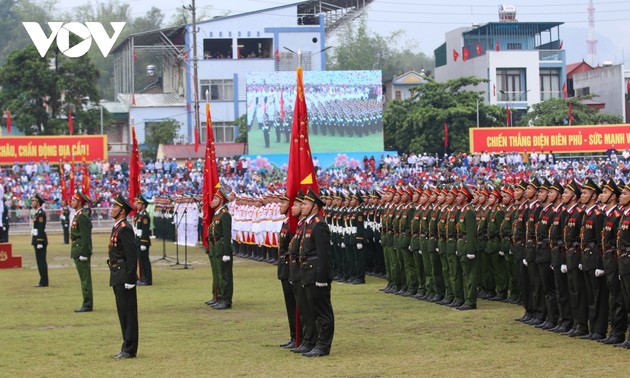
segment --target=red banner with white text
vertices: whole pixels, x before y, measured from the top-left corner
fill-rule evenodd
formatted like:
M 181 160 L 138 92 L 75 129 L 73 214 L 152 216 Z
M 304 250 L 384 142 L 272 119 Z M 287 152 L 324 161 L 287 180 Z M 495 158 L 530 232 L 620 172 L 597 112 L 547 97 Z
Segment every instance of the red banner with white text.
M 49 162 L 68 161 L 73 160 L 78 161 L 83 160 L 90 161 L 107 159 L 107 135 L 88 135 L 84 136 L 35 136 L 13 137 L 0 137 L 0 164 L 7 164 L 33 162 L 48 160 Z
M 617 124 L 617 125 L 551 126 L 535 127 L 507 127 L 485 128 L 469 128 L 469 144 L 471 153 L 480 153 L 484 151 L 493 152 L 520 152 L 532 150 L 559 153 L 603 152 L 613 148 L 619 150 L 630 148 L 630 125 Z

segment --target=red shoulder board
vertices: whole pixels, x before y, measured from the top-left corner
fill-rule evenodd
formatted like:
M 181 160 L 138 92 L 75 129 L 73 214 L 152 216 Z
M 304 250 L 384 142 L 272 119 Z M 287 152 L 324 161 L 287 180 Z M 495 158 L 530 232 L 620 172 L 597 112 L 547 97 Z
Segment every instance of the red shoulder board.
M 314 219 L 315 222 L 320 222 L 322 221 L 320 217 L 319 216 L 315 216 Z
M 583 212 L 584 210 L 580 207 L 576 207 L 575 210 L 579 213 Z

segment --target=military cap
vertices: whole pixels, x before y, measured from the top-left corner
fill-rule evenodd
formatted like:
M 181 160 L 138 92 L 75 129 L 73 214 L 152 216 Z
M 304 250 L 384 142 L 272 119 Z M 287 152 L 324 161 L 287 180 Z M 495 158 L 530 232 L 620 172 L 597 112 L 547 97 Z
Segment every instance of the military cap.
M 355 198 L 358 202 L 359 203 L 363 203 L 363 198 L 361 194 L 361 190 L 358 189 L 353 193 L 352 198 Z
M 522 180 L 517 184 L 514 186 L 517 187 L 523 190 L 527 190 L 526 189 L 529 184 L 527 181 L 523 180 Z
M 557 191 L 561 194 L 564 192 L 564 188 L 562 184 L 556 179 L 551 185 L 549 188 L 549 189 L 553 189 Z
M 459 192 L 458 188 L 456 186 L 452 186 L 450 190 L 449 189 L 449 193 L 450 193 L 456 196 Z
M 541 185 L 540 189 L 548 190 L 550 189 L 552 185 L 547 178 L 544 178 L 541 184 Z
M 514 190 L 510 186 L 506 186 L 501 189 L 502 192 L 506 193 L 511 196 L 514 197 Z
M 489 192 L 488 188 L 484 187 L 482 188 L 478 191 L 478 194 L 486 196 L 486 197 L 490 195 L 490 190 Z
M 490 195 L 494 195 L 498 200 L 502 199 L 501 191 L 497 188 L 494 188 L 490 194 Z
M 278 200 L 285 201 L 290 201 L 290 199 L 287 195 L 286 192 L 282 194 L 278 197 L 280 199 Z
M 320 192 L 320 198 L 325 199 L 329 198 L 328 193 L 326 189 L 321 189 Z
M 397 193 L 397 191 L 395 187 L 393 186 L 389 186 L 386 190 L 386 191 L 391 193 L 393 194 Z
M 541 188 L 541 182 L 537 179 L 539 178 L 535 178 L 531 180 L 527 185 L 529 185 L 533 187 L 537 190 Z
M 620 187 L 615 182 L 612 178 L 603 186 L 606 188 L 607 188 L 613 192 L 618 198 L 621 194 L 621 190 Z M 619 183 L 621 184 L 624 182 L 622 181 Z
M 135 202 L 139 202 L 143 203 L 143 205 L 147 206 L 149 203 L 142 195 L 138 194 L 135 199 Z
M 297 192 L 296 196 L 295 201 L 302 203 L 304 199 L 304 194 L 301 189 Z M 343 200 L 343 194 L 340 192 L 339 192 L 342 197 L 341 197 Z
M 432 195 L 432 191 L 431 189 L 427 187 L 424 191 L 420 192 L 422 196 L 423 195 L 427 195 L 425 196 L 430 197 Z
M 618 186 L 620 189 L 621 190 L 627 189 L 630 190 L 630 182 L 627 183 L 627 184 L 622 180 L 624 179 L 620 179 Z
M 325 204 L 318 195 L 314 192 L 312 188 L 309 188 L 305 196 L 304 195 L 304 200 L 308 200 L 316 204 L 320 208 L 324 206 Z
M 442 191 L 439 187 L 436 187 L 432 188 L 432 194 L 434 194 L 439 195 Z
M 91 200 L 83 193 L 79 191 L 76 191 L 73 197 L 83 204 L 90 203 L 91 203 Z
M 576 182 L 574 178 L 570 183 L 565 186 L 565 189 L 567 189 L 573 192 L 578 197 L 582 196 L 581 195 L 581 191 L 582 189 L 579 183 Z
M 591 179 L 593 178 L 587 178 L 583 186 L 583 189 L 586 189 L 594 191 L 597 194 L 601 194 L 602 191 L 600 187 Z
M 465 195 L 469 201 L 473 198 L 473 195 L 471 191 L 466 185 L 462 185 L 460 189 L 459 188 L 459 192 Z
M 414 188 L 414 191 L 420 194 L 423 194 L 424 193 L 424 189 L 421 187 L 418 187 Z
M 118 206 L 122 207 L 125 212 L 127 214 L 133 210 L 133 208 L 127 199 L 120 194 L 118 194 L 118 196 L 114 198 L 113 203 Z
M 45 203 L 44 202 L 42 198 L 36 193 L 31 197 L 32 200 L 36 200 L 41 204 Z
M 218 197 L 225 203 L 229 202 L 229 200 L 227 196 L 225 194 L 221 189 L 218 189 L 216 193 L 215 192 L 213 197 Z

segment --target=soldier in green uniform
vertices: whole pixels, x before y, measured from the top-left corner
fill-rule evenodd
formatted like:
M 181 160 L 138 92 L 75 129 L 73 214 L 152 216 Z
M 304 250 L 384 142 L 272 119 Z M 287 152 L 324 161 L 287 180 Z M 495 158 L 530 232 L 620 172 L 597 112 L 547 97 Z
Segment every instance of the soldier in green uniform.
M 618 344 L 624 341 L 624 334 L 628 325 L 628 319 L 623 302 L 623 297 L 621 294 L 618 265 L 615 253 L 619 222 L 622 216 L 622 214 L 618 206 L 618 200 L 621 194 L 620 188 L 626 186 L 623 181 L 618 184 L 611 178 L 602 188 L 602 193 L 599 197 L 599 202 L 604 205 L 604 211 L 606 218 L 602 235 L 602 264 L 607 285 L 609 292 L 610 319 L 611 327 L 610 333 L 607 338 L 599 341 L 605 344 Z
M 597 200 L 603 190 L 589 177 L 584 183 L 580 200 L 584 207 L 585 213 L 583 218 L 581 234 L 581 256 L 579 269 L 582 271 L 586 290 L 582 295 L 586 295 L 588 307 L 589 333 L 580 338 L 590 340 L 603 340 L 606 336 L 608 325 L 608 288 L 605 281 L 602 256 L 601 252 L 602 234 L 604 230 L 605 214 L 600 210 Z
M 505 272 L 504 275 L 507 280 L 507 285 L 508 289 L 506 295 L 509 291 L 509 297 L 502 297 L 498 290 L 497 295 L 493 300 L 499 300 L 514 304 L 518 303 L 520 295 L 520 287 L 513 268 L 515 266 L 513 252 L 513 224 L 516 217 L 517 208 L 514 202 L 514 191 L 511 187 L 507 186 L 501 189 L 502 201 L 502 206 L 504 213 L 504 217 L 501 223 L 499 236 L 501 242 L 498 254 L 498 265 L 499 269 Z
M 213 220 L 209 227 L 208 237 L 209 241 L 209 257 L 215 259 L 215 267 L 213 270 L 213 284 L 215 281 L 215 275 L 221 278 L 218 284 L 219 298 L 219 302 L 211 306 L 215 309 L 222 310 L 231 308 L 232 304 L 233 291 L 232 260 L 231 231 L 232 227 L 231 216 L 227 208 L 228 198 L 220 189 L 213 196 L 211 204 L 211 208 L 214 212 Z
M 619 205 L 625 209 L 619 223 L 617 235 L 617 240 L 615 253 L 618 261 L 618 268 L 621 290 L 624 301 L 626 316 L 630 319 L 630 183 L 623 187 L 620 198 Z M 615 346 L 622 347 L 626 349 L 630 349 L 630 329 L 625 341 L 621 343 L 615 344 Z
M 564 186 L 556 179 L 552 184 L 549 190 L 548 196 L 553 203 L 553 213 L 549 230 L 550 248 L 551 259 L 550 266 L 553 271 L 556 302 L 558 307 L 558 317 L 557 326 L 549 330 L 558 333 L 563 333 L 569 331 L 572 327 L 573 321 L 568 292 L 568 286 L 567 275 L 561 271 L 562 261 L 565 249 L 564 242 L 564 228 L 566 224 L 567 211 L 563 201 Z
M 446 234 L 446 250 L 448 261 L 451 288 L 453 293 L 453 301 L 447 306 L 457 308 L 464 304 L 464 291 L 462 277 L 462 271 L 460 262 L 457 252 L 458 224 L 461 205 L 456 200 L 460 190 L 454 185 L 450 190 L 447 196 L 446 202 L 451 204 L 447 213 Z
M 388 283 L 386 287 L 381 290 L 387 293 L 393 292 L 396 284 L 394 270 L 394 265 L 392 253 L 394 235 L 393 234 L 393 220 L 394 208 L 393 199 L 395 191 L 394 187 L 388 187 L 382 196 L 382 213 L 381 222 L 382 226 L 381 243 L 383 250 L 383 258 L 385 266 L 386 277 Z
M 428 219 L 426 231 L 427 239 L 427 246 L 426 250 L 428 254 L 428 262 L 431 266 L 431 272 L 433 284 L 433 296 L 426 299 L 429 301 L 437 303 L 443 301 L 445 293 L 444 281 L 442 271 L 442 266 L 438 252 L 438 224 L 440 213 L 440 207 L 444 200 L 444 196 L 440 202 L 439 197 L 441 193 L 440 188 L 433 188 L 430 192 L 429 202 L 430 206 L 430 211 L 428 215 Z
M 67 202 L 64 200 L 62 200 L 62 211 L 60 216 L 60 220 L 62 227 L 63 232 L 64 244 L 69 244 L 70 236 L 69 229 L 70 213 Z
M 76 211 L 72 222 L 71 231 L 71 257 L 74 261 L 80 279 L 83 299 L 82 306 L 74 310 L 76 312 L 88 312 L 93 310 L 93 296 L 91 272 L 92 239 L 91 237 L 92 225 L 88 210 L 83 207 L 91 203 L 90 199 L 83 193 L 77 191 L 72 198 L 71 203 L 72 208 Z
M 134 209 L 120 193 L 113 201 L 111 215 L 115 222 L 108 246 L 108 264 L 110 271 L 110 285 L 113 289 L 123 340 L 121 352 L 113 356 L 117 359 L 135 358 L 137 353 L 139 336 L 138 326 L 137 295 L 136 285 L 137 279 L 137 248 L 132 226 L 125 217 Z
M 487 201 L 491 191 L 484 187 L 477 190 L 477 201 L 475 211 L 477 226 L 477 234 L 476 255 L 480 258 L 477 262 L 481 289 L 478 294 L 479 298 L 488 299 L 494 297 L 496 293 L 495 288 L 494 276 L 492 271 L 491 258 L 486 248 L 488 235 L 487 229 L 488 227 L 488 215 L 489 211 Z
M 407 187 L 401 192 L 401 203 L 398 227 L 398 253 L 402 268 L 401 273 L 404 278 L 402 287 L 397 294 L 405 296 L 414 296 L 417 292 L 419 279 L 416 270 L 415 260 L 409 248 L 411 237 L 410 226 L 410 222 L 414 215 L 415 211 L 411 199 L 413 195 L 413 188 Z
M 435 297 L 435 284 L 430 254 L 428 250 L 429 234 L 429 221 L 432 211 L 430 200 L 432 191 L 428 188 L 424 190 L 420 190 L 419 209 L 418 209 L 420 221 L 419 228 L 419 256 L 416 256 L 416 268 L 419 284 L 417 298 L 430 301 Z
M 402 255 L 400 252 L 400 227 L 402 216 L 403 208 L 407 205 L 401 202 L 402 194 L 402 189 L 396 189 L 393 195 L 392 203 L 393 207 L 393 212 L 391 224 L 392 235 L 391 254 L 391 259 L 393 279 L 394 284 L 392 293 L 399 294 L 406 292 L 406 286 L 404 265 Z
M 588 305 L 584 294 L 586 289 L 582 272 L 579 269 L 580 257 L 581 228 L 585 211 L 578 205 L 578 200 L 581 196 L 582 187 L 574 180 L 565 186 L 565 190 L 562 197 L 563 202 L 566 207 L 566 224 L 564 228 L 564 256 L 561 255 L 561 272 L 567 274 L 568 286 L 568 292 L 573 322 L 573 329 L 561 334 L 573 337 L 583 336 L 588 334 Z
M 150 221 L 150 217 L 146 210 L 146 208 L 149 202 L 141 195 L 138 195 L 135 200 L 135 205 L 136 213 L 133 218 L 133 225 L 136 238 L 136 242 L 139 248 L 140 279 L 137 284 L 139 286 L 148 286 L 152 285 L 152 272 L 149 251 L 151 245 L 150 234 L 151 236 Z
M 355 284 L 365 284 L 365 253 L 364 249 L 365 235 L 365 229 L 364 225 L 365 219 L 363 204 L 363 196 L 358 188 L 353 195 L 350 204 L 352 208 L 351 217 L 350 215 L 351 223 L 350 244 L 353 248 L 352 253 L 353 257 L 353 261 L 351 261 L 352 271 L 350 283 Z
M 498 188 L 494 188 L 491 192 L 488 198 L 487 233 L 487 239 L 485 252 L 487 260 L 486 274 L 493 275 L 493 286 L 489 289 L 496 294 L 486 299 L 497 301 L 501 301 L 507 298 L 508 284 L 507 272 L 505 268 L 505 263 L 504 256 L 499 256 L 499 252 L 502 251 L 501 244 L 501 231 L 500 229 L 505 217 L 504 209 L 500 205 L 502 198 L 502 193 Z
M 418 279 L 414 288 L 416 298 L 421 299 L 426 298 L 425 287 L 425 283 L 423 279 L 422 254 L 420 245 L 421 241 L 421 234 L 420 230 L 421 224 L 422 208 L 426 202 L 426 197 L 422 195 L 423 190 L 417 187 L 414 191 L 411 199 L 413 215 L 409 221 L 409 225 L 410 239 L 408 248 L 412 258 L 414 259 L 415 275 Z M 407 296 L 410 294 L 402 294 Z
M 477 250 L 477 227 L 475 213 L 470 204 L 473 197 L 472 192 L 464 184 L 460 189 L 457 198 L 457 202 L 460 206 L 459 216 L 456 227 L 457 237 L 457 255 L 460 264 L 458 268 L 461 272 L 463 286 L 464 304 L 456 308 L 459 310 L 472 310 L 477 308 L 478 272 L 475 259 Z
M 38 287 L 47 287 L 49 284 L 46 256 L 48 240 L 45 229 L 46 227 L 46 214 L 43 209 L 42 206 L 44 202 L 38 194 L 35 194 L 31 199 L 32 207 L 35 211 L 33 222 L 31 245 L 34 247 L 37 265 L 40 277 L 40 282 L 34 286 Z
M 435 303 L 442 305 L 449 305 L 453 302 L 454 298 L 450 277 L 450 268 L 447 251 L 447 226 L 449 211 L 449 209 L 455 197 L 451 195 L 450 197 L 448 188 L 443 188 L 438 196 L 439 216 L 437 222 L 437 242 L 435 250 L 439 258 L 442 271 L 442 276 L 444 287 L 444 299 Z

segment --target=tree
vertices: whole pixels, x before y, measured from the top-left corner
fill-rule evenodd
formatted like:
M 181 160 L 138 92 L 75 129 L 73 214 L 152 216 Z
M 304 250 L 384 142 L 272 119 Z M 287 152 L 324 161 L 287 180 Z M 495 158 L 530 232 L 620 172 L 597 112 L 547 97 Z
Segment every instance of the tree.
M 67 116 L 71 111 L 75 117 L 75 133 L 94 133 L 99 124 L 100 111 L 93 109 L 87 109 L 88 104 L 98 98 L 97 84 L 98 72 L 87 56 L 76 58 L 67 58 L 58 53 L 55 45 L 43 59 L 34 46 L 29 46 L 24 49 L 14 51 L 8 58 L 7 64 L 0 68 L 0 108 L 10 110 L 16 127 L 28 135 L 55 135 L 67 133 Z
M 329 55 L 327 70 L 382 70 L 383 80 L 390 80 L 395 75 L 401 74 L 410 70 L 419 70 L 423 68 L 432 72 L 434 65 L 433 60 L 422 53 L 414 53 L 411 49 L 412 45 L 401 51 L 396 51 L 391 44 L 402 36 L 403 31 L 396 31 L 385 37 L 369 33 L 365 18 L 361 18 L 355 23 L 348 23 L 340 33 L 339 43 Z
M 583 97 L 567 99 L 553 98 L 533 105 L 526 115 L 524 115 L 521 121 L 522 125 L 541 126 L 548 126 L 569 125 L 569 103 L 571 103 L 572 109 L 573 125 L 614 124 L 623 123 L 623 118 L 620 116 L 601 113 L 598 109 L 594 109 L 580 102 L 579 99 L 597 97 L 593 95 Z
M 247 127 L 247 114 L 243 114 L 235 121 L 235 125 L 238 126 L 238 130 L 239 134 L 237 138 L 235 140 L 236 143 L 247 143 L 248 139 L 247 132 L 248 132 Z
M 145 125 L 145 142 L 142 149 L 142 153 L 145 158 L 155 159 L 159 145 L 162 144 L 173 144 L 180 126 L 179 122 L 177 120 L 169 119 L 163 121 Z
M 412 88 L 416 94 L 410 99 L 403 101 L 398 100 L 390 103 L 384 113 L 385 146 L 389 149 L 393 149 L 402 152 L 416 152 L 444 153 L 444 122 L 448 127 L 449 151 L 468 151 L 468 129 L 476 126 L 477 108 L 478 102 L 480 123 L 484 126 L 499 126 L 505 121 L 502 108 L 492 105 L 484 105 L 482 92 L 470 91 L 465 88 L 475 86 L 487 80 L 471 77 L 463 77 L 441 83 L 430 80 L 426 83 Z

